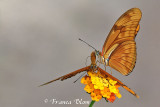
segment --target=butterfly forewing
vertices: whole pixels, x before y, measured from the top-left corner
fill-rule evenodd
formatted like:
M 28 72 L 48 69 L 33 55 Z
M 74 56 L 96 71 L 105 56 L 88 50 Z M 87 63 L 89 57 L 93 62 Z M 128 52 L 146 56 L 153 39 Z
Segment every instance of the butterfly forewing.
M 123 14 L 116 22 L 112 28 L 109 34 L 104 43 L 102 51 L 102 55 L 105 59 L 109 59 L 108 65 L 118 71 L 124 75 L 128 75 L 133 69 L 135 65 L 136 59 L 136 49 L 135 36 L 136 36 L 140 26 L 139 27 L 139 22 L 141 18 L 142 15 L 140 9 L 136 8 L 132 8 Z M 116 43 L 116 48 L 110 52 L 110 49 L 114 47 Z M 108 54 L 109 53 L 111 54 Z

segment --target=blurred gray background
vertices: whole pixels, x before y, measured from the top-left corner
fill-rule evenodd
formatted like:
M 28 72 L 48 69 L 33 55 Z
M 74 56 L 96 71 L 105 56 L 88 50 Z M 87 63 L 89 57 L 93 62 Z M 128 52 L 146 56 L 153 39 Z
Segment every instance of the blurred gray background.
M 96 48 L 101 51 L 104 42 L 111 28 L 120 15 L 129 9 L 135 7 L 140 8 L 143 14 L 140 24 L 141 28 L 136 38 L 137 46 L 137 53 L 138 53 L 136 66 L 133 72 L 128 76 L 123 76 L 115 70 L 112 74 L 118 78 L 139 94 L 140 99 L 138 99 L 126 91 L 122 87 L 120 89 L 123 98 L 119 99 L 117 98 L 114 103 L 106 103 L 103 99 L 95 104 L 94 107 L 100 107 L 104 106 L 111 107 L 149 107 L 153 106 L 156 107 L 160 106 L 159 96 L 160 98 L 160 77 L 159 79 L 160 73 L 159 69 L 160 63 L 160 41 L 160 21 L 159 23 L 160 15 L 160 0 L 0 0 L 0 106 L 3 107 L 88 107 L 88 105 L 77 105 L 74 103 L 71 105 L 57 105 L 49 103 L 44 103 L 44 99 L 53 99 L 71 101 L 78 98 L 87 101 L 91 100 L 90 95 L 83 90 L 84 86 L 80 82 L 80 80 L 74 84 L 73 81 L 77 79 L 80 76 L 76 76 L 63 82 L 59 81 L 43 87 L 37 87 L 41 84 L 68 73 L 76 70 L 85 66 L 86 57 L 94 50 L 77 39 L 82 38 Z M 86 64 L 90 65 L 90 59 Z

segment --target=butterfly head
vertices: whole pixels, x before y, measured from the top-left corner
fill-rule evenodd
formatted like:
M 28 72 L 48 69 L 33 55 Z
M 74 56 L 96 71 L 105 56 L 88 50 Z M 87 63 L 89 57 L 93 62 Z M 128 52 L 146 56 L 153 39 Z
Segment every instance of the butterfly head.
M 91 64 L 90 67 L 91 70 L 96 71 L 97 69 L 97 65 L 95 64 Z

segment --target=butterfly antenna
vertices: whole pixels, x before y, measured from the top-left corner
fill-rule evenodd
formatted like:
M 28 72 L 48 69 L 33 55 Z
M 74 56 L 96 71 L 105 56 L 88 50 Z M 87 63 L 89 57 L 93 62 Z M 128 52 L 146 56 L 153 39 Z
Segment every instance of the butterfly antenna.
M 79 38 L 79 40 L 85 43 L 92 48 L 97 51 L 95 48 L 83 40 Z
M 78 81 L 86 72 L 84 72 L 80 77 L 73 82 L 74 83 Z

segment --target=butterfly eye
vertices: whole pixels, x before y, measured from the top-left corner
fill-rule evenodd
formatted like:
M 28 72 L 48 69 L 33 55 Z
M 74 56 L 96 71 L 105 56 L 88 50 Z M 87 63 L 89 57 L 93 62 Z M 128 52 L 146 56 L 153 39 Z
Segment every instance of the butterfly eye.
M 91 65 L 90 68 L 93 69 L 93 65 Z
M 97 68 L 97 65 L 95 65 L 94 68 Z

